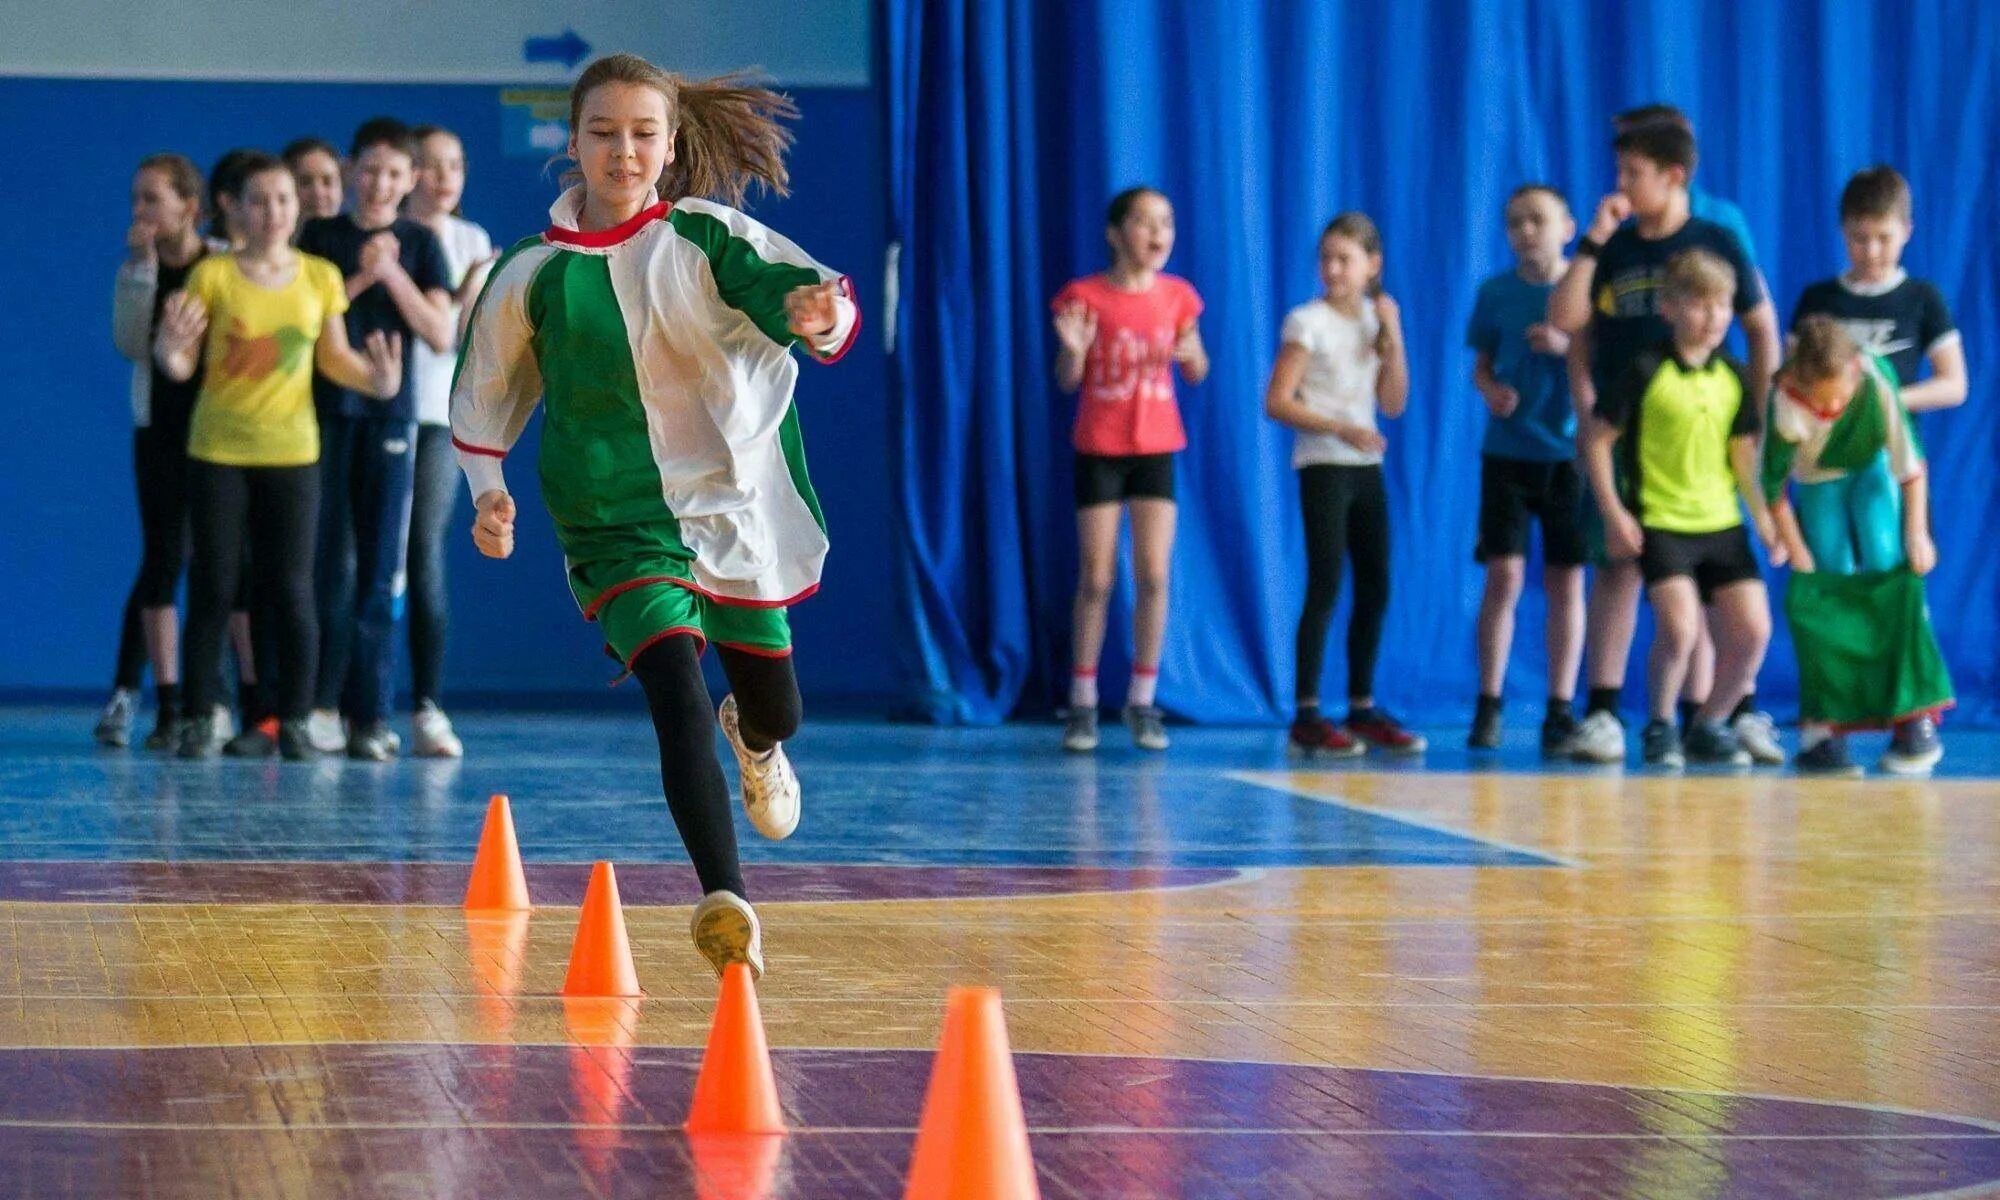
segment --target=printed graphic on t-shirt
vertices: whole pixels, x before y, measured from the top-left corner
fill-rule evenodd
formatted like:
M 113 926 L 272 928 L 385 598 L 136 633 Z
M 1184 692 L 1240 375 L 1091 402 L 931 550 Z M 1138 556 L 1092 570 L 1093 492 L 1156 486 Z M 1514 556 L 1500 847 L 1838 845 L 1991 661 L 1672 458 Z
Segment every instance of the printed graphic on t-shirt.
M 1088 357 L 1084 394 L 1088 402 L 1174 402 L 1175 395 L 1171 372 L 1174 338 L 1172 328 L 1166 328 L 1150 335 L 1121 328 L 1103 341 L 1102 353 Z
M 274 374 L 291 374 L 301 369 L 313 340 L 302 330 L 294 327 L 283 327 L 255 338 L 248 334 L 239 318 L 224 332 L 224 352 L 216 367 L 217 372 L 226 377 L 248 381 L 262 379 Z

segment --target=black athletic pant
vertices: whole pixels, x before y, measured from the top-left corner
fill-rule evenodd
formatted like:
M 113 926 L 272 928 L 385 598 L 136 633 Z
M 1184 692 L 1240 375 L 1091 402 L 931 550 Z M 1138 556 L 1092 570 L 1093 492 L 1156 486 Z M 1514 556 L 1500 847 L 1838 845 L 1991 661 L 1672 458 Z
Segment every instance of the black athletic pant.
M 231 608 L 238 598 L 247 536 L 260 610 L 270 612 L 271 636 L 277 648 L 278 716 L 288 720 L 304 719 L 310 711 L 319 630 L 313 596 L 314 539 L 317 525 L 320 471 L 316 464 L 296 467 L 232 467 L 192 460 L 190 468 L 193 543 L 183 677 L 189 713 L 205 714 L 218 702 L 217 679 Z
M 1373 696 L 1373 680 L 1389 593 L 1389 520 L 1386 493 L 1380 466 L 1312 465 L 1299 471 L 1308 561 L 1307 598 L 1298 624 L 1296 646 L 1298 697 L 1318 697 L 1327 631 L 1338 600 L 1343 559 L 1351 562 L 1354 576 L 1354 598 L 1348 632 L 1348 696 Z
M 694 639 L 678 634 L 655 643 L 637 657 L 631 666 L 645 693 L 658 740 L 663 788 L 671 813 L 705 893 L 724 889 L 746 897 L 731 812 L 731 796 L 717 752 L 715 715 L 702 674 Z M 768 658 L 718 647 L 719 656 L 737 701 L 740 730 L 747 746 L 758 751 L 793 736 L 801 718 L 801 702 L 790 658 Z
M 142 614 L 149 609 L 173 606 L 188 553 L 188 463 L 184 424 L 135 428 L 133 442 L 133 459 L 142 538 L 142 560 L 124 608 L 114 682 L 114 687 L 138 690 L 148 659 Z

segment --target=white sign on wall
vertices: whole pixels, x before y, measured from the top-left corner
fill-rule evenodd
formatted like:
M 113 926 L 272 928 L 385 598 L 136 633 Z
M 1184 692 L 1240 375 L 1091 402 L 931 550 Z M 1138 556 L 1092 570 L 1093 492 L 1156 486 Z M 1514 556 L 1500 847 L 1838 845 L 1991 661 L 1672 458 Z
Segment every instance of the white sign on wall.
M 0 75 L 108 78 L 400 82 L 523 83 L 567 81 L 587 58 L 618 51 L 636 52 L 674 71 L 705 76 L 752 65 L 787 86 L 864 87 L 868 82 L 870 0 L 605 0 L 563 4 L 540 0 L 213 0 L 0 0 Z

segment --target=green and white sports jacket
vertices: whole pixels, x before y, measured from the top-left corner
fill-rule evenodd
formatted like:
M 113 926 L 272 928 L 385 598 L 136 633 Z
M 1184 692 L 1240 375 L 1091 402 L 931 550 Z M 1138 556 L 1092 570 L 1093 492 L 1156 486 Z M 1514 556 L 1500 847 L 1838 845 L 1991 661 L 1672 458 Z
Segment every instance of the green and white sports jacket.
M 792 397 L 798 370 L 783 301 L 798 286 L 833 281 L 842 285 L 835 326 L 805 347 L 818 361 L 835 362 L 853 344 L 860 323 L 851 283 L 751 217 L 701 198 L 657 204 L 616 228 L 586 233 L 577 228 L 583 196 L 579 186 L 557 200 L 546 232 L 515 244 L 497 263 L 475 308 L 455 375 L 450 409 L 454 445 L 474 496 L 505 487 L 502 463 L 539 401 L 546 407 L 538 468 L 544 496 L 569 563 L 631 563 L 634 581 L 677 583 L 719 602 L 762 606 L 788 604 L 815 591 L 828 545 L 819 504 L 810 484 Z

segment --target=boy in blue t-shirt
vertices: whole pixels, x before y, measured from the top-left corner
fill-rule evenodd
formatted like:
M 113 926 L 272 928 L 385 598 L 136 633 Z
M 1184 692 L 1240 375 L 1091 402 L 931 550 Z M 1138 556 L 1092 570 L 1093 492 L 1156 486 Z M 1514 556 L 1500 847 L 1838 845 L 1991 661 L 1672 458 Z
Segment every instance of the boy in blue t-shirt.
M 1577 231 L 1564 197 L 1546 184 L 1528 184 L 1516 189 L 1505 206 L 1506 233 L 1517 264 L 1480 285 L 1467 333 L 1467 345 L 1477 353 L 1472 379 L 1491 414 L 1482 448 L 1480 513 L 1475 557 L 1487 570 L 1478 626 L 1479 692 L 1468 746 L 1494 750 L 1499 744 L 1504 681 L 1513 637 L 1514 616 L 1525 578 L 1525 556 L 1531 519 L 1541 521 L 1548 614 L 1548 706 L 1540 734 L 1544 754 L 1559 753 L 1574 732 L 1573 697 L 1583 641 L 1583 566 L 1586 548 L 1580 524 L 1582 485 L 1575 463 L 1575 419 L 1563 365 L 1570 338 L 1545 320 L 1550 296 L 1568 266 L 1563 250 Z

